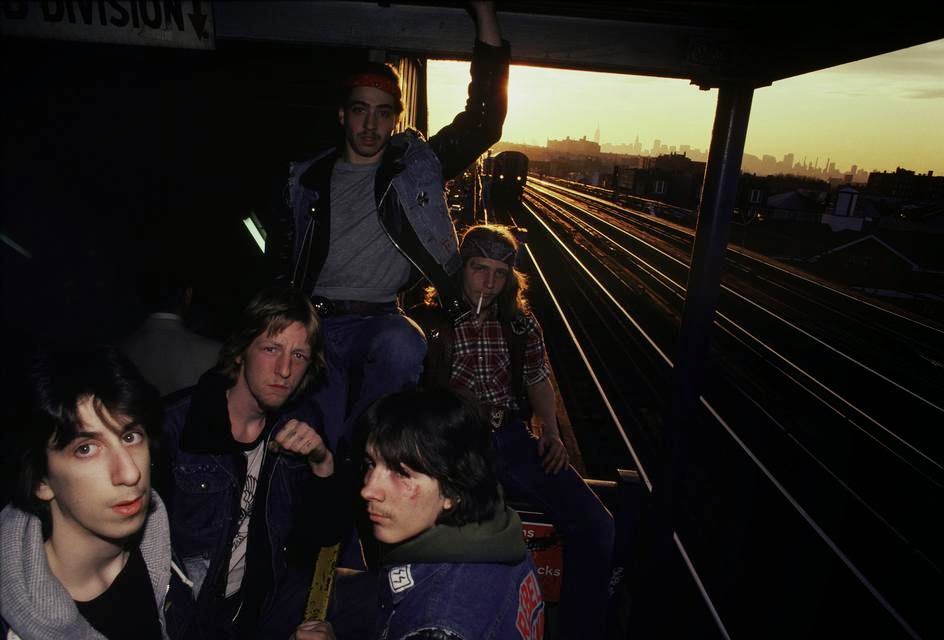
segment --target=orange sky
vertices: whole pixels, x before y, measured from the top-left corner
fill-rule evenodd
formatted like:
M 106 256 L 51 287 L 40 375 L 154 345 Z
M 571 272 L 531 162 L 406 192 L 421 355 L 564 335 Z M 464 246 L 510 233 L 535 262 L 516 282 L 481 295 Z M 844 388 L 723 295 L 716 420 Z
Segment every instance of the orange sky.
M 936 175 L 944 175 L 944 40 L 780 81 L 755 91 L 745 151 L 758 156 L 769 154 L 780 160 L 785 153 L 793 153 L 797 162 L 818 160 L 821 168 L 829 157 L 842 172 L 855 162 L 862 170 L 894 170 L 898 165 L 922 173 L 932 169 Z M 549 139 L 592 137 L 597 126 L 601 127 L 601 143 L 632 143 L 638 135 L 644 149 L 650 149 L 655 138 L 668 145 L 686 145 L 707 150 L 717 95 L 716 90 L 704 92 L 682 80 L 513 66 L 509 89 L 509 114 L 504 127 L 503 141 L 543 145 Z M 468 80 L 468 62 L 431 61 L 429 65 L 429 101 L 431 133 L 447 123 L 463 107 Z

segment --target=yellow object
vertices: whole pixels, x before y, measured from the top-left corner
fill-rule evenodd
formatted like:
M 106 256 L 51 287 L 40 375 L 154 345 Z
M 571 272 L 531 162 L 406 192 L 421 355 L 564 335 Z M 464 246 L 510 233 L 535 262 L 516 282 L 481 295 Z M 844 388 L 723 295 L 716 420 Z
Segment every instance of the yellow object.
M 333 586 L 335 571 L 339 550 L 339 543 L 328 547 L 324 547 L 320 550 L 313 577 L 305 613 L 304 620 L 326 620 L 328 605 Z

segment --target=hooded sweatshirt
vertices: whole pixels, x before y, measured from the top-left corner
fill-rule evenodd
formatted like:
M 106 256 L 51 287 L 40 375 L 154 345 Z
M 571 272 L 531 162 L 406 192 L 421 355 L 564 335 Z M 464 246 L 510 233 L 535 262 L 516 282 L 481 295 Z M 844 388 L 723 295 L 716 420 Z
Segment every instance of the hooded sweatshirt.
M 520 520 L 516 512 L 500 504 L 493 519 L 460 527 L 437 525 L 413 539 L 387 549 L 384 559 L 386 582 L 381 589 L 381 614 L 378 620 L 377 637 L 398 640 L 425 630 L 442 630 L 462 640 L 529 640 L 542 638 L 544 607 L 532 559 L 524 544 Z
M 58 638 L 73 640 L 105 640 L 104 636 L 92 627 L 79 612 L 71 596 L 50 570 L 45 554 L 40 518 L 11 506 L 0 511 L 0 619 L 0 631 L 8 628 L 24 640 L 47 640 Z M 151 511 L 145 523 L 143 536 L 139 547 L 149 574 L 159 614 L 163 638 L 168 638 L 164 616 L 164 602 L 171 580 L 171 556 L 170 537 L 166 511 L 156 492 L 151 491 Z

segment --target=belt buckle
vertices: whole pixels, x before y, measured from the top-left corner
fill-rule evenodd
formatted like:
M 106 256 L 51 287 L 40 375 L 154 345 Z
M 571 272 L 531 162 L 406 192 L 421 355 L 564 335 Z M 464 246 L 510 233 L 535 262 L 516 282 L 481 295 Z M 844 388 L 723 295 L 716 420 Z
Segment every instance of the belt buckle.
M 319 298 L 313 301 L 313 305 L 321 317 L 327 317 L 334 314 L 335 310 L 331 300 L 324 298 Z
M 502 425 L 504 420 L 505 410 L 501 408 L 497 407 L 493 407 L 490 412 L 490 422 L 493 430 L 499 429 Z

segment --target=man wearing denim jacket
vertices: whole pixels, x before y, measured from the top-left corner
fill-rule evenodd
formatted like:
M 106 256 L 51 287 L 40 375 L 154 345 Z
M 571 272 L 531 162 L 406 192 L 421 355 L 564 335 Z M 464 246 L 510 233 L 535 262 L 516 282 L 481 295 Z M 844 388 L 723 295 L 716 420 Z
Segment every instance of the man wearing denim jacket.
M 318 619 L 301 624 L 292 640 L 333 640 L 341 638 L 400 640 L 542 640 L 544 627 L 544 604 L 534 564 L 524 542 L 519 515 L 504 504 L 496 473 L 489 427 L 470 396 L 445 388 L 403 391 L 386 396 L 367 409 L 357 426 L 358 450 L 363 452 L 364 477 L 361 492 L 375 540 L 380 544 L 382 568 L 377 600 L 359 616 L 374 630 L 342 628 Z M 361 592 L 371 592 L 365 584 Z
M 319 319 L 308 297 L 298 290 L 273 287 L 259 293 L 249 304 L 229 341 L 223 346 L 219 366 L 204 375 L 191 394 L 167 408 L 164 434 L 166 499 L 175 554 L 183 561 L 197 594 L 196 611 L 185 626 L 182 638 L 287 638 L 302 618 L 318 548 L 335 543 L 351 527 L 333 458 L 315 427 L 321 426 L 317 408 L 298 403 L 299 394 L 322 367 Z
M 337 115 L 345 137 L 343 145 L 292 166 L 284 200 L 293 221 L 294 238 L 269 243 L 278 271 L 289 273 L 293 283 L 311 295 L 324 321 L 326 365 L 326 382 L 316 393 L 325 417 L 328 446 L 343 453 L 350 425 L 373 400 L 418 381 L 426 348 L 421 332 L 399 312 L 396 294 L 424 276 L 437 286 L 444 307 L 457 316 L 467 312 L 461 297 L 449 284 L 461 266 L 455 230 L 447 209 L 443 188 L 445 181 L 454 178 L 499 139 L 507 108 L 509 45 L 500 38 L 493 2 L 470 2 L 478 31 L 472 58 L 468 101 L 465 110 L 427 142 L 416 130 L 393 134 L 403 107 L 398 76 L 390 66 L 372 62 L 346 78 Z

